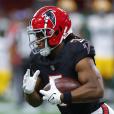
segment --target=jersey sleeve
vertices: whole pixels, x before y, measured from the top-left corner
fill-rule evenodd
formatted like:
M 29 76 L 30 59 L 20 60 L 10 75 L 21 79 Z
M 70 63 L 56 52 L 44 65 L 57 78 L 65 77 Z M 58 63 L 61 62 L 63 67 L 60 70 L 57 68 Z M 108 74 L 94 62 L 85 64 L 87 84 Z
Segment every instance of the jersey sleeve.
M 82 59 L 87 57 L 91 57 L 94 61 L 95 52 L 94 48 L 87 40 L 83 39 L 74 39 L 70 42 L 71 44 L 69 45 L 71 45 L 70 49 L 72 54 L 73 54 L 75 62 L 76 63 L 77 63 Z

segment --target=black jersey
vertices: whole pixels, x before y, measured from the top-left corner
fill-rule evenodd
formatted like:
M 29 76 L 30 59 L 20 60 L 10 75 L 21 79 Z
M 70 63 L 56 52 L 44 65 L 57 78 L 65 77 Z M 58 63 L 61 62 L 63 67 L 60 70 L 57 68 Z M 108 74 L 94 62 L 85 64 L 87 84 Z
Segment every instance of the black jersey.
M 30 62 L 31 66 L 30 68 L 33 74 L 38 68 L 40 71 L 40 77 L 42 80 L 44 87 L 49 81 L 49 76 L 53 76 L 54 78 L 65 77 L 71 77 L 77 79 L 78 79 L 78 74 L 75 70 L 75 65 L 82 59 L 87 57 L 91 57 L 94 60 L 95 53 L 93 45 L 92 47 L 89 42 L 84 39 L 80 39 L 73 35 L 71 35 L 69 41 L 65 42 L 65 44 L 64 46 L 54 60 L 51 60 L 47 58 L 49 57 L 44 57 L 39 54 L 35 55 L 31 54 L 31 57 Z M 75 103 L 65 106 L 67 107 L 59 106 L 58 107 L 62 114 L 89 114 L 100 107 L 100 102 L 94 102 L 90 103 Z

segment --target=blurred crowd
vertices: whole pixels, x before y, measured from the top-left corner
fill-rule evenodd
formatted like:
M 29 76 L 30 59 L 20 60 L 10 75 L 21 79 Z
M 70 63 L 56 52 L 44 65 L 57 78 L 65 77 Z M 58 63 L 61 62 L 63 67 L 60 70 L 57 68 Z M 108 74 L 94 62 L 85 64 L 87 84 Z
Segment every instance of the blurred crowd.
M 16 103 L 20 106 L 24 103 L 24 99 L 22 89 L 22 84 L 23 76 L 26 71 L 27 68 L 29 68 L 29 62 L 28 58 L 30 53 L 29 42 L 28 36 L 27 33 L 27 29 L 26 29 L 29 24 L 29 22 L 33 15 L 36 10 L 45 5 L 54 5 L 62 8 L 69 12 L 70 17 L 72 21 L 72 27 L 73 31 L 76 35 L 84 38 L 89 40 L 94 46 L 96 51 L 96 64 L 101 73 L 103 77 L 106 90 L 105 97 L 106 100 L 110 102 L 110 101 L 114 101 L 114 95 L 113 97 L 114 91 L 114 1 L 112 0 L 18 0 L 20 1 L 14 0 L 0 0 L 0 100 L 7 98 L 12 96 Z

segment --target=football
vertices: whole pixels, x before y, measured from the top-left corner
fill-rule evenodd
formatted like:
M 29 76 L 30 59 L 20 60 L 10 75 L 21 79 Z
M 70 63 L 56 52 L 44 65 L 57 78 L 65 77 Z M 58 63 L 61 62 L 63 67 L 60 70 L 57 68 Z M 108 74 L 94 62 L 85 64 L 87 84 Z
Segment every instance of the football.
M 80 86 L 80 82 L 75 79 L 68 77 L 61 77 L 63 78 L 59 78 L 54 80 L 55 82 L 55 84 L 59 91 L 63 93 L 65 92 L 69 92 L 79 87 Z M 50 89 L 50 84 L 49 83 L 42 89 L 46 90 L 46 91 Z

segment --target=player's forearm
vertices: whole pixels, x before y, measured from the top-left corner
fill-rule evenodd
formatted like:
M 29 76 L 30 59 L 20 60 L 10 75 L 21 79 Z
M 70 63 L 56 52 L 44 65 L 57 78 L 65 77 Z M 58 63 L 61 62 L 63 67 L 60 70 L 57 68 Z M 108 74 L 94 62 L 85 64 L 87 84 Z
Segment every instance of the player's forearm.
M 38 93 L 36 91 L 31 94 L 25 94 L 26 99 L 28 103 L 34 107 L 35 107 L 39 106 L 42 102 L 42 100 Z
M 90 102 L 95 101 L 102 97 L 103 97 L 104 91 L 103 89 L 97 86 L 95 86 L 92 84 L 86 83 L 88 84 L 86 84 L 75 90 L 71 92 L 72 100 L 72 102 L 78 102 L 76 103 L 81 102 Z

